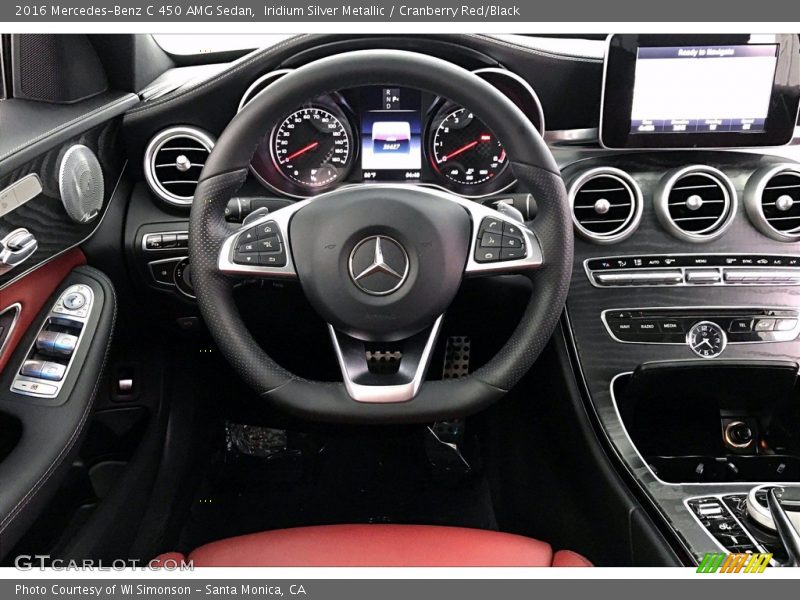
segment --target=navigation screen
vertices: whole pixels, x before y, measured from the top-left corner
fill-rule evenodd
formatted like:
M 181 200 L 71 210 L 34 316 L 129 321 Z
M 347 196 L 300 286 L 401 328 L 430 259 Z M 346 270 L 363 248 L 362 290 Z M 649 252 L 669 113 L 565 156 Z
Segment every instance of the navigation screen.
M 422 164 L 421 141 L 422 124 L 421 113 L 421 91 L 395 87 L 371 87 L 363 89 L 361 101 L 361 134 L 362 144 L 361 151 L 362 175 L 364 180 L 419 180 Z
M 778 44 L 753 45 L 662 47 L 639 47 L 636 58 L 630 134 L 679 133 L 764 132 L 772 93 L 778 54 Z

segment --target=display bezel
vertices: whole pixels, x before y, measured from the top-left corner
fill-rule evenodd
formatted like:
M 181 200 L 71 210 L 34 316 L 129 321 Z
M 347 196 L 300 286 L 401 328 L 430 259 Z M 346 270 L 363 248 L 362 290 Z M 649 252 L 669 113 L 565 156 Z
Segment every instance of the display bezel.
M 774 41 L 763 39 L 767 36 L 753 36 L 746 34 L 699 35 L 695 34 L 613 34 L 608 37 L 604 70 L 599 135 L 601 146 L 611 149 L 693 149 L 731 147 L 761 147 L 786 145 L 793 139 L 800 105 L 800 74 L 792 62 L 800 50 L 800 42 L 797 35 L 783 34 L 770 36 Z M 778 45 L 778 57 L 769 108 L 764 130 L 748 132 L 656 133 L 634 133 L 630 132 L 637 50 L 642 47 L 749 45 L 773 43 Z

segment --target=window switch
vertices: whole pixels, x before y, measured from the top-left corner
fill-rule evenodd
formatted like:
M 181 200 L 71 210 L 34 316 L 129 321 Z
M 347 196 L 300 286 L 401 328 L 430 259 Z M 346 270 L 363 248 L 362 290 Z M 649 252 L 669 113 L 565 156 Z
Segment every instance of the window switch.
M 19 374 L 27 377 L 40 378 L 41 376 L 41 371 L 44 364 L 43 361 L 35 360 L 26 360 L 23 364 Z
M 39 378 L 51 381 L 60 381 L 63 377 L 66 370 L 66 366 L 62 364 L 48 361 L 43 363 Z

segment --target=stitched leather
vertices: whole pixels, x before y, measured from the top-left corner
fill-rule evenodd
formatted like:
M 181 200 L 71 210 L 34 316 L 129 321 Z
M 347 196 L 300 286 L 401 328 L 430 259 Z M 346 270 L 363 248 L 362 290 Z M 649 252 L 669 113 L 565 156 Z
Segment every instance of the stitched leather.
M 518 566 L 539 567 L 560 566 L 592 566 L 587 560 L 574 553 L 557 553 L 559 565 L 554 564 L 552 548 L 547 543 L 516 535 L 468 528 L 409 525 L 375 525 L 341 525 L 306 527 L 271 531 L 236 537 L 211 543 L 194 550 L 188 557 L 197 566 L 493 566 Z M 181 561 L 185 558 L 179 553 L 168 553 L 155 558 L 155 564 L 162 564 L 167 560 Z
M 386 422 L 419 421 L 470 414 L 483 408 L 514 386 L 531 367 L 552 334 L 565 303 L 571 273 L 572 251 L 572 226 L 566 191 L 555 162 L 542 138 L 519 108 L 492 86 L 459 67 L 439 59 L 410 52 L 377 50 L 351 52 L 321 59 L 279 79 L 270 88 L 270 94 L 259 94 L 237 115 L 219 139 L 202 172 L 192 208 L 190 227 L 190 253 L 200 309 L 222 352 L 248 384 L 279 406 L 301 416 L 353 422 Z M 300 98 L 314 97 L 336 88 L 383 83 L 397 83 L 434 91 L 471 108 L 505 143 L 516 176 L 538 201 L 539 212 L 533 226 L 543 248 L 545 267 L 530 274 L 535 290 L 518 328 L 495 358 L 471 376 L 454 381 L 426 383 L 416 398 L 403 404 L 358 404 L 348 397 L 342 384 L 308 382 L 295 377 L 267 356 L 248 332 L 233 304 L 232 283 L 216 272 L 219 250 L 224 238 L 234 231 L 223 219 L 224 206 L 244 181 L 252 155 L 275 115 L 289 112 Z

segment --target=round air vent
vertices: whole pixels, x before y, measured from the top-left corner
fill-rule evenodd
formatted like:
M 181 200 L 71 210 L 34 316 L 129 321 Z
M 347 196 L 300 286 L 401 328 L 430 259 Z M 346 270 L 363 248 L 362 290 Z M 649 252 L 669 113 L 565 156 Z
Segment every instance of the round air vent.
M 800 166 L 782 164 L 757 170 L 750 178 L 745 188 L 745 207 L 752 223 L 764 234 L 779 241 L 792 242 L 800 240 Z
M 665 228 L 677 238 L 691 242 L 705 242 L 716 238 L 722 234 L 732 222 L 737 206 L 737 195 L 732 183 L 724 173 L 711 167 L 703 166 L 690 166 L 668 172 L 660 181 L 655 197 L 655 206 L 658 219 Z
M 160 132 L 150 142 L 145 152 L 144 167 L 146 179 L 154 193 L 167 203 L 179 206 L 187 206 L 191 204 L 201 171 L 214 145 L 214 140 L 206 133 L 194 127 L 173 127 Z
M 570 184 L 569 197 L 574 223 L 577 231 L 584 237 L 597 243 L 608 244 L 621 241 L 631 235 L 638 225 L 642 214 L 643 204 L 641 190 L 631 176 L 618 169 L 605 167 L 588 170 L 578 175 Z

